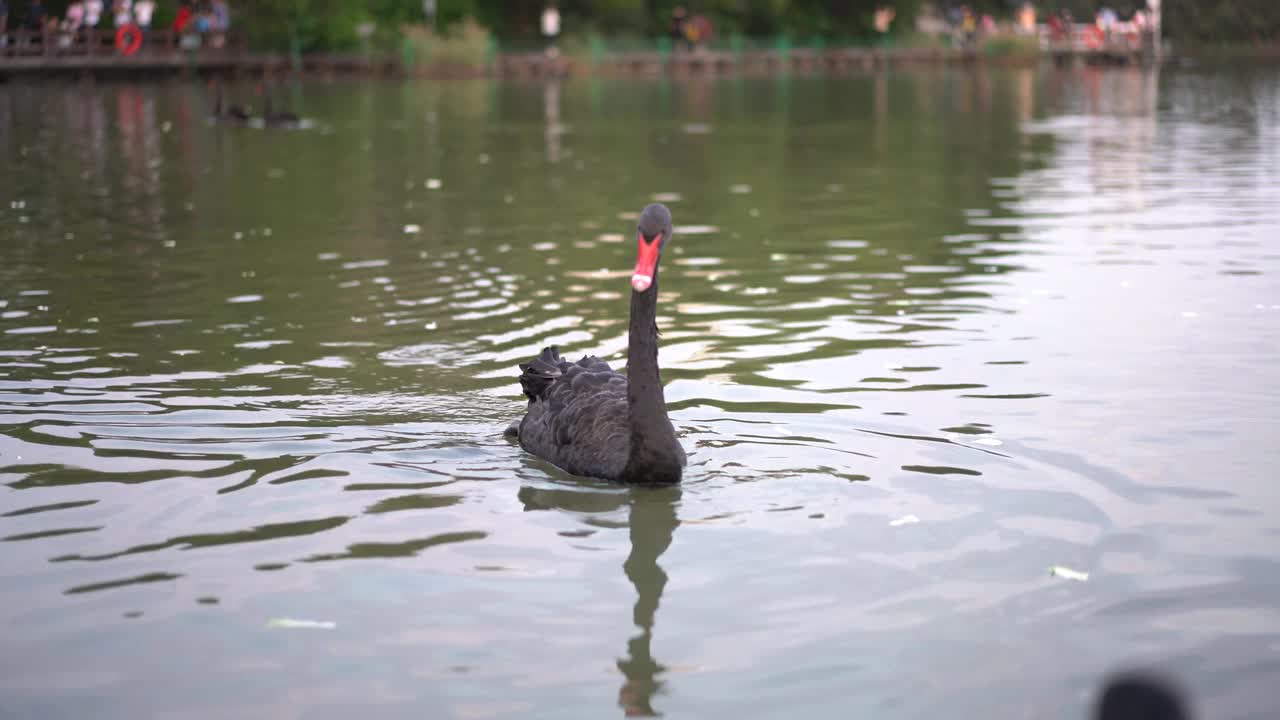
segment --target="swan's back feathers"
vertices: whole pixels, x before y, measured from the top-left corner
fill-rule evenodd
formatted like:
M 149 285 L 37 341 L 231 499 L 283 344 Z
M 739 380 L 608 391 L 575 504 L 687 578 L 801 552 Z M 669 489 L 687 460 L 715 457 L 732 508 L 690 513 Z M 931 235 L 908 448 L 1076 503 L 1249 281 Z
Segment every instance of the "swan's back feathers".
M 574 474 L 597 477 L 619 477 L 625 464 L 629 442 L 627 395 L 627 379 L 598 357 L 588 356 L 574 363 L 565 361 L 554 347 L 547 347 L 537 358 L 520 366 L 522 387 L 530 400 L 527 413 L 517 430 L 520 443 L 527 450 Z
M 527 363 L 523 363 L 518 366 L 521 371 L 520 382 L 524 392 L 531 402 L 538 400 L 552 383 L 564 373 L 561 368 L 562 360 L 555 345 L 543 349 L 538 357 Z
M 570 363 L 561 357 L 556 346 L 551 346 L 543 349 L 538 357 L 531 361 L 518 365 L 521 371 L 520 382 L 525 394 L 531 401 L 542 399 L 553 382 L 567 374 L 574 367 L 581 367 L 593 372 L 613 373 L 611 367 L 603 360 L 594 356 L 585 356 L 575 363 Z

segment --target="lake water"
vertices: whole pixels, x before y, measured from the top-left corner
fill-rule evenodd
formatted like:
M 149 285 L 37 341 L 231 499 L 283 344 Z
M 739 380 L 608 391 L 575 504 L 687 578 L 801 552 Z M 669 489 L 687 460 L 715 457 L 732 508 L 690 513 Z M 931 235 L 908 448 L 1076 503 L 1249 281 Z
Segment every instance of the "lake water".
M 1272 718 L 1280 660 L 1280 72 L 1268 68 L 1057 71 L 1050 68 L 685 81 L 572 80 L 564 85 L 347 81 L 281 87 L 278 98 L 316 121 L 302 132 L 208 125 L 203 84 L 0 86 L 0 716 L 7 718 L 583 718 L 659 714 L 671 717 L 1084 718 L 1104 672 L 1137 665 L 1163 667 L 1188 686 L 1207 718 Z M 502 426 L 522 413 L 516 365 L 547 344 L 623 362 L 635 211 L 656 197 L 672 207 L 678 233 L 664 260 L 660 354 L 673 421 L 691 461 L 679 489 L 633 489 L 567 476 L 502 437 Z M 1050 575 L 1051 565 L 1088 573 L 1087 580 Z

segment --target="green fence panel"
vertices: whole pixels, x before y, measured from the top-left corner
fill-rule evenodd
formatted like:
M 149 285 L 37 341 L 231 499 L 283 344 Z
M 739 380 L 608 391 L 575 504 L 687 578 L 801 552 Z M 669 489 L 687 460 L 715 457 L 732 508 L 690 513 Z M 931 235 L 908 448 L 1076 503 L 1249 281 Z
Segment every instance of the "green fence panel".
M 413 68 L 416 64 L 416 47 L 407 35 L 401 38 L 401 46 L 402 66 L 405 68 Z

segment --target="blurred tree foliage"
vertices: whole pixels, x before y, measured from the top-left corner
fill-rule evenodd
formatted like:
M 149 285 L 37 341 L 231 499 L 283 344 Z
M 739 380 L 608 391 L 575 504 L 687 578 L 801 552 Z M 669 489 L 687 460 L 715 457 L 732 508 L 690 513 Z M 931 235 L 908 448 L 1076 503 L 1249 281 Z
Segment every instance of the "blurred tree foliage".
M 1165 0 L 1164 24 L 1175 40 L 1190 44 L 1214 45 L 1229 44 L 1271 45 L 1280 44 L 1280 0 Z
M 672 0 L 558 0 L 564 33 L 655 37 L 666 33 L 673 11 L 678 5 L 711 18 L 717 35 L 774 36 L 784 34 L 794 37 L 869 38 L 873 33 L 870 19 L 880 2 L 873 0 Z M 303 50 L 350 48 L 358 43 L 357 27 L 371 21 L 384 33 L 405 24 L 425 21 L 422 0 L 257 0 L 238 9 L 238 15 L 248 24 L 257 45 L 284 47 L 295 37 Z M 436 0 L 436 29 L 446 31 L 464 18 L 472 17 L 502 41 L 532 40 L 539 36 L 539 19 L 547 0 Z M 893 0 L 897 14 L 895 30 L 908 29 L 921 0 Z
M 872 33 L 871 18 L 876 8 L 889 0 L 664 0 L 562 0 L 558 3 L 566 31 L 584 30 L 604 35 L 619 34 L 661 35 L 666 32 L 675 7 L 683 6 L 692 14 L 705 15 L 712 20 L 717 34 L 741 34 L 751 36 L 791 35 L 797 37 L 867 37 Z M 535 35 L 538 29 L 538 18 L 545 4 L 542 0 L 473 0 L 479 20 L 502 38 Z M 896 24 L 905 28 L 913 17 L 920 0 L 892 0 L 898 15 Z

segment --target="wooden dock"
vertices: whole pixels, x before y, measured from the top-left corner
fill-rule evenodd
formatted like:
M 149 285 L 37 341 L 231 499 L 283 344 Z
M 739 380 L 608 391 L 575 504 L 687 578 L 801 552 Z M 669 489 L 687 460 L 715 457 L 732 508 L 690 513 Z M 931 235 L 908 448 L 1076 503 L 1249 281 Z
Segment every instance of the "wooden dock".
M 250 52 L 245 34 L 232 31 L 220 36 L 188 34 L 180 35 L 169 30 L 143 32 L 141 43 L 133 53 L 126 53 L 117 47 L 117 35 L 115 30 L 80 31 L 75 33 L 18 31 L 9 31 L 0 50 L 0 78 L 25 75 L 140 76 L 192 73 L 197 74 L 261 74 L 293 71 L 344 74 L 395 74 L 403 71 L 399 58 L 383 54 L 359 53 L 310 54 L 293 57 L 286 53 Z
M 284 53 L 250 52 L 244 34 L 232 32 L 221 35 L 176 34 L 168 30 L 145 32 L 133 53 L 119 47 L 115 30 L 68 32 L 10 31 L 0 49 L 0 79 L 22 75 L 69 74 L 84 76 L 137 76 L 179 74 L 268 74 L 292 71 L 326 74 L 465 76 L 484 75 L 518 78 L 560 77 L 570 75 L 649 76 L 667 74 L 678 76 L 864 71 L 891 66 L 954 64 L 984 62 L 1027 64 L 1050 59 L 1056 62 L 1144 62 L 1150 49 L 1127 44 L 1086 47 L 1076 43 L 1045 43 L 1038 53 L 1004 57 L 991 56 L 975 49 L 882 47 L 872 48 L 783 48 L 735 50 L 604 52 L 587 56 L 554 55 L 543 52 L 498 53 L 490 64 L 471 67 L 404 66 L 403 57 L 388 53 L 307 54 L 294 57 Z
M 662 54 L 655 52 L 613 53 L 590 59 L 550 56 L 544 53 L 503 54 L 497 58 L 494 71 L 498 76 L 531 78 L 591 74 L 615 76 L 653 76 L 665 74 L 678 76 L 864 71 L 888 67 L 987 63 L 1027 65 L 1050 59 L 1056 63 L 1123 64 L 1147 62 L 1147 56 L 1141 51 L 1124 46 L 1093 48 L 1048 47 L 1036 53 L 995 57 L 972 49 L 946 48 L 858 48 L 759 50 L 739 52 L 713 51 Z

